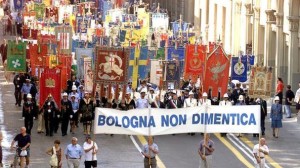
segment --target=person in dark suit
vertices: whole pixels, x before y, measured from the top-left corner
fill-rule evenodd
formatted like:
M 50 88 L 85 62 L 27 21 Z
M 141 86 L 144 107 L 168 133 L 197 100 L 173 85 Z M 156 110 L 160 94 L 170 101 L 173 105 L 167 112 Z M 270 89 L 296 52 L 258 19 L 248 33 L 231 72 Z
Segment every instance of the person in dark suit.
M 233 91 L 231 97 L 234 102 L 234 104 L 236 104 L 240 95 L 244 95 L 244 90 L 241 88 L 241 84 L 239 83 L 235 85 L 237 86 L 236 87 Z
M 265 119 L 267 115 L 267 102 L 264 100 L 260 98 L 257 98 L 256 101 L 251 101 L 251 104 L 249 105 L 260 105 L 261 119 L 261 134 L 264 135 L 265 135 Z M 253 137 L 259 137 L 259 134 L 253 134 Z
M 70 115 L 73 113 L 72 104 L 70 100 L 68 100 L 68 95 L 65 91 L 65 93 L 63 93 L 63 99 L 61 101 L 61 109 L 60 113 L 61 117 L 61 123 L 62 121 L 61 128 L 62 136 L 63 136 L 67 135 L 68 125 L 69 125 Z
M 53 136 L 54 126 L 56 117 L 55 117 L 57 109 L 56 104 L 53 100 L 53 98 L 51 94 L 49 94 L 48 97 L 43 106 L 44 118 L 45 122 L 46 136 Z
M 26 133 L 31 135 L 31 130 L 33 126 L 33 121 L 37 115 L 36 110 L 37 112 L 37 108 L 36 103 L 34 99 L 32 99 L 32 95 L 31 94 L 27 94 L 27 99 L 24 103 L 23 108 L 23 112 L 24 124 L 26 129 Z
M 177 95 L 176 92 L 173 91 L 172 94 L 173 92 L 172 97 L 173 98 L 168 101 L 168 109 L 172 109 L 181 108 L 183 107 L 183 103 L 180 99 L 179 100 Z
M 276 96 L 274 100 L 275 102 L 276 103 L 272 104 L 271 108 L 271 112 L 270 116 L 271 120 L 271 126 L 273 130 L 273 137 L 278 138 L 279 131 L 279 128 L 283 127 L 282 126 L 282 121 L 283 115 L 282 110 L 282 106 L 283 105 L 279 104 L 280 100 L 279 96 Z

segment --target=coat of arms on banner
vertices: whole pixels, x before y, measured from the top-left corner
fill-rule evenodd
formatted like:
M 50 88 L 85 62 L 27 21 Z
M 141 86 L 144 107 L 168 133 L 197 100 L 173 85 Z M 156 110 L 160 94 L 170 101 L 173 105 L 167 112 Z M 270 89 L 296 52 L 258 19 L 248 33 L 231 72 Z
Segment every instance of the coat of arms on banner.
M 96 72 L 95 77 L 95 81 L 101 83 L 112 83 L 123 84 L 127 83 L 128 79 L 129 51 L 130 50 L 122 48 L 104 47 L 96 47 L 96 57 L 95 68 Z
M 213 51 L 209 54 L 207 58 L 205 74 L 204 79 L 204 91 L 207 92 L 211 91 L 212 96 L 218 96 L 218 92 L 222 93 L 220 94 L 222 95 L 227 92 L 228 79 L 229 75 L 230 60 L 230 56 L 226 54 L 221 45 L 215 45 Z
M 186 48 L 185 68 L 184 78 L 186 79 L 190 79 L 194 82 L 196 82 L 199 76 L 202 80 L 204 76 L 205 62 L 206 50 L 206 46 L 200 45 L 187 45 Z
M 242 57 L 232 57 L 232 61 L 231 65 L 232 63 L 231 72 L 231 79 L 233 80 L 237 80 L 241 82 L 246 82 L 247 80 L 247 57 L 246 57 L 240 56 Z
M 179 86 L 180 79 L 179 70 L 180 72 L 179 67 L 179 62 L 171 61 L 172 62 L 168 62 L 164 63 L 164 77 L 165 75 L 164 87 L 170 89 L 169 85 L 170 86 L 171 85 L 175 88 L 171 88 L 171 89 L 178 88 Z
M 55 27 L 55 31 L 56 39 L 58 43 L 59 50 L 58 51 L 59 54 L 66 54 L 68 55 L 72 53 L 72 27 L 70 26 L 62 25 L 64 26 L 59 26 Z
M 272 82 L 272 68 L 258 66 L 256 67 L 252 67 L 250 75 L 250 82 L 248 95 L 251 97 L 258 98 L 256 97 L 264 98 L 268 98 L 271 96 Z
M 80 33 L 87 33 L 88 25 L 88 19 L 85 19 L 85 18 L 81 16 L 77 16 L 76 19 L 76 24 L 77 22 L 76 28 L 77 26 L 77 31 L 75 32 Z
M 7 60 L 7 68 L 6 66 L 7 71 L 21 72 L 25 72 L 26 70 L 26 48 L 27 42 L 20 42 L 22 41 L 17 42 L 13 41 L 9 41 L 8 43 Z
M 31 44 L 29 45 L 29 49 L 30 61 L 31 65 L 38 66 L 43 66 L 43 57 L 45 57 L 48 53 L 48 46 L 45 44 Z

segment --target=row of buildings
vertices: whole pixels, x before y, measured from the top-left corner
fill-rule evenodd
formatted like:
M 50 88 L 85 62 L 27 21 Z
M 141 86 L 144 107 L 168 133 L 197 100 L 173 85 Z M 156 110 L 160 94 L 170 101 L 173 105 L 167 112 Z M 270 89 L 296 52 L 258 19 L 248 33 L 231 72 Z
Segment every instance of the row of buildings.
M 300 0 L 146 0 L 150 3 L 159 3 L 161 8 L 166 8 L 170 17 L 170 21 L 177 20 L 182 13 L 184 20 L 194 25 L 194 29 L 197 33 L 198 37 L 202 37 L 204 43 L 211 41 L 217 42 L 219 38 L 222 42 L 226 53 L 235 56 L 242 54 L 253 54 L 257 57 L 256 62 L 260 65 L 269 66 L 273 67 L 273 78 L 282 77 L 286 85 L 290 83 L 295 91 L 300 81 L 300 31 L 299 27 L 300 21 Z

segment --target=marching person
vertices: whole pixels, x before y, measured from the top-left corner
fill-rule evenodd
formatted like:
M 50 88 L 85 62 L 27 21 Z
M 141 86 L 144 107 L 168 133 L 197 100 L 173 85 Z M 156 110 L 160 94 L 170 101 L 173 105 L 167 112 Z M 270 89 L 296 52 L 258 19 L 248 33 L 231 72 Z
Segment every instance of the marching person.
M 294 101 L 296 104 L 296 111 L 297 109 L 299 114 L 300 110 L 300 82 L 298 83 L 299 87 L 296 92 Z
M 140 94 L 140 98 L 137 99 L 136 103 L 136 107 L 137 109 L 148 108 L 148 100 L 146 98 L 146 94 L 147 88 L 146 90 L 145 88 L 141 90 Z
M 236 86 L 236 87 L 233 91 L 231 97 L 234 102 L 234 104 L 236 104 L 238 100 L 239 96 L 244 94 L 244 91 L 241 87 L 241 83 L 237 83 Z
M 202 99 L 201 97 L 198 101 L 198 106 L 203 106 L 207 105 L 210 106 L 211 104 L 211 100 L 207 98 L 208 96 L 208 95 L 205 91 L 202 95 Z
M 149 104 L 153 103 L 155 101 L 155 97 L 156 95 L 153 88 L 151 86 L 149 89 L 149 93 L 147 97 L 147 98 L 149 102 Z
M 244 98 L 244 96 L 243 95 L 239 95 L 238 101 L 235 103 L 235 106 L 241 106 L 246 105 Z M 241 137 L 242 135 L 243 134 L 238 133 L 237 137 Z
M 168 109 L 172 109 L 181 108 L 183 106 L 183 102 L 181 102 L 180 98 L 179 100 L 175 90 L 173 90 L 171 98 L 168 102 L 168 106 L 167 104 Z
M 284 107 L 286 114 L 286 118 L 291 118 L 291 110 L 290 106 L 291 106 L 293 101 L 295 97 L 294 93 L 291 89 L 291 85 L 287 85 L 287 89 L 286 91 L 285 98 L 286 98 Z
M 37 109 L 35 101 L 33 100 L 31 94 L 27 94 L 27 100 L 24 102 L 23 107 L 23 115 L 22 115 L 24 119 L 24 124 L 26 129 L 26 133 L 30 135 L 31 135 L 31 130 L 33 126 L 33 120 L 35 119 L 36 115 L 36 111 Z
M 196 107 L 197 105 L 197 101 L 194 97 L 194 94 L 191 90 L 189 93 L 189 98 L 184 99 L 184 108 L 189 107 Z
M 214 142 L 210 139 L 210 135 L 209 134 L 205 134 L 204 137 L 204 139 L 200 141 L 198 151 L 199 157 L 200 155 L 199 168 L 212 168 L 212 155 L 215 149 L 214 148 Z
M 276 92 L 276 96 L 280 97 L 279 98 L 279 104 L 282 104 L 283 94 L 284 84 L 282 78 L 278 77 L 277 80 Z
M 228 95 L 226 92 L 223 96 L 223 100 L 219 103 L 219 106 L 232 106 L 232 104 L 228 99 Z M 226 135 L 226 133 L 221 133 L 221 137 L 227 136 Z
M 279 96 L 276 96 L 274 100 L 275 102 L 276 103 L 272 104 L 271 108 L 271 112 L 270 116 L 271 120 L 271 126 L 273 130 L 273 137 L 278 138 L 279 131 L 279 128 L 283 127 L 282 126 L 282 117 L 283 115 L 282 110 L 282 106 L 283 105 L 279 104 L 280 100 Z
M 156 156 L 159 152 L 159 150 L 157 144 L 153 142 L 154 138 L 151 136 L 149 136 L 148 139 L 148 143 L 144 145 L 141 152 L 144 156 L 144 168 L 155 168 L 157 167 L 157 163 L 155 155 Z
M 70 115 L 70 131 L 73 135 L 75 132 L 76 124 L 78 121 L 78 114 L 79 106 L 79 102 L 76 101 L 75 95 L 72 95 L 71 98 L 72 111 Z
M 89 134 L 86 138 L 86 142 L 84 142 L 83 147 L 83 149 L 85 153 L 85 160 L 84 165 L 85 163 L 85 168 L 93 168 L 91 167 L 96 168 L 97 166 L 97 157 L 96 155 L 98 151 L 98 146 L 96 142 L 92 141 L 92 140 L 90 135 Z
M 54 154 L 54 149 L 57 157 L 58 164 L 57 162 L 57 165 L 59 166 L 53 167 L 55 166 L 51 166 L 51 168 L 62 168 L 62 158 L 63 152 L 60 146 L 60 140 L 55 140 L 54 142 L 54 146 L 50 148 L 46 151 L 47 154 L 51 156 Z
M 11 143 L 10 149 L 13 150 L 13 148 L 16 141 L 17 143 L 17 149 L 18 155 L 20 158 L 20 166 L 21 168 L 25 167 L 24 164 L 25 158 L 26 160 L 26 167 L 28 168 L 30 163 L 30 151 L 31 139 L 30 135 L 26 133 L 26 129 L 25 127 L 21 127 L 20 132 L 20 134 L 16 135 L 12 142 Z M 26 151 L 26 155 L 21 155 L 22 150 L 23 151 Z
M 71 144 L 67 145 L 66 149 L 65 150 L 65 155 L 67 162 L 68 168 L 79 168 L 80 162 L 82 155 L 82 148 L 78 143 L 78 139 L 76 137 L 72 137 L 72 139 Z
M 131 109 L 135 109 L 136 107 L 135 101 L 132 99 L 131 98 L 131 92 L 126 92 L 125 97 L 125 105 L 127 110 Z
M 71 96 L 74 95 L 75 96 L 75 100 L 78 102 L 81 100 L 79 94 L 77 92 L 77 88 L 74 84 L 72 87 L 72 92 L 69 93 L 69 97 L 68 98 L 71 102 Z
M 79 106 L 79 110 L 81 118 L 81 122 L 83 123 L 84 133 L 85 134 L 90 135 L 91 128 L 92 124 L 92 122 L 94 115 L 94 108 L 93 101 L 90 97 L 90 96 L 89 92 L 85 92 L 84 98 L 80 101 Z
M 60 110 L 61 116 L 61 123 L 62 121 L 61 128 L 62 136 L 68 135 L 67 134 L 69 122 L 69 118 L 72 113 L 73 113 L 72 108 L 72 104 L 70 100 L 68 100 L 68 95 L 65 91 L 63 94 L 63 99 L 61 101 L 61 112 Z
M 56 109 L 56 105 L 54 101 L 51 99 L 53 99 L 51 94 L 49 94 L 48 97 L 43 106 L 44 119 L 45 121 L 46 136 L 53 136 L 54 127 L 55 121 Z
M 265 155 L 269 155 L 269 150 L 267 145 L 266 144 L 266 140 L 263 138 L 262 137 L 259 141 L 259 143 L 254 146 L 253 150 L 254 160 L 255 168 L 265 168 Z
M 22 85 L 21 92 L 23 96 L 23 100 L 26 101 L 26 96 L 29 92 L 30 94 L 31 86 L 32 88 L 31 80 L 27 78 L 26 81 L 26 83 Z
M 261 134 L 264 135 L 265 135 L 265 119 L 267 116 L 267 105 L 266 101 L 260 98 L 257 98 L 255 102 L 256 102 L 257 105 L 260 105 L 261 119 Z M 253 137 L 259 137 L 259 134 L 253 134 Z

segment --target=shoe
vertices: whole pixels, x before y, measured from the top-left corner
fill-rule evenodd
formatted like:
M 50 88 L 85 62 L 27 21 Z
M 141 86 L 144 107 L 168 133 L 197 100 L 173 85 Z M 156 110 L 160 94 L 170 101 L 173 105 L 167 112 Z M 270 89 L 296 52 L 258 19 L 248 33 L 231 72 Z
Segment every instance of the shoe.
M 275 136 L 275 138 L 278 138 L 278 136 Z
M 264 136 L 265 134 L 263 131 L 262 135 Z
M 273 137 L 275 137 L 275 134 L 273 132 Z

